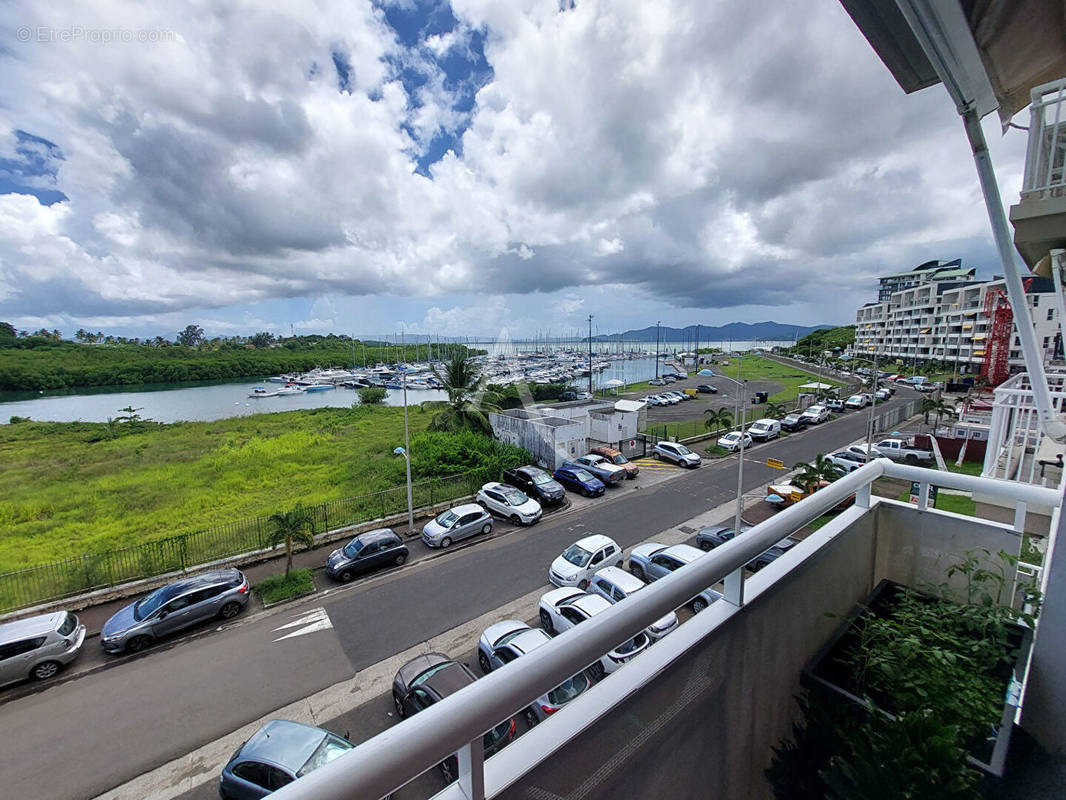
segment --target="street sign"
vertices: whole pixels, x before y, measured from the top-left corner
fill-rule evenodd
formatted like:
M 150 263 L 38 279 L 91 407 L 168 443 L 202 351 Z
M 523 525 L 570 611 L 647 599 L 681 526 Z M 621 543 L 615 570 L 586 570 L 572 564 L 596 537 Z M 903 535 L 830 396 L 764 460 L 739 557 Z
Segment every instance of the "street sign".
M 766 463 L 767 466 L 776 469 L 785 469 L 785 465 L 781 460 L 773 458 L 767 458 Z
M 791 495 L 791 500 L 794 502 L 800 502 L 803 498 L 803 494 L 798 491 L 793 491 Z

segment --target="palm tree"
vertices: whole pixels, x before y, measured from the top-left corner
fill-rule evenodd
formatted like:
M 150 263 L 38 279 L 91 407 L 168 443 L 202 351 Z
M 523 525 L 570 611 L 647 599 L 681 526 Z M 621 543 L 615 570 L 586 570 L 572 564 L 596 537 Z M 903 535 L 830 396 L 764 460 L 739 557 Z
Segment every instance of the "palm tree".
M 287 578 L 291 570 L 294 544 L 301 544 L 305 547 L 310 547 L 314 544 L 313 533 L 313 520 L 309 511 L 302 504 L 298 504 L 295 508 L 289 511 L 274 513 L 268 520 L 271 526 L 267 536 L 267 542 L 275 549 L 280 543 L 285 546 L 287 560 L 285 574 Z
M 954 407 L 947 402 L 938 394 L 934 397 L 923 398 L 920 409 L 924 416 L 924 424 L 929 425 L 929 413 L 935 414 L 936 425 L 938 425 L 942 417 L 951 413 Z
M 799 469 L 799 473 L 791 478 L 791 482 L 807 492 L 817 491 L 822 481 L 832 482 L 841 477 L 840 467 L 827 459 L 824 454 L 818 453 L 814 462 L 799 462 L 793 465 L 793 469 Z
M 703 412 L 709 416 L 705 421 L 705 427 L 708 429 L 714 428 L 717 435 L 721 427 L 732 425 L 733 419 L 733 414 L 727 409 L 723 408 L 721 409 L 708 409 Z
M 454 431 L 467 428 L 491 435 L 492 430 L 486 411 L 498 410 L 498 396 L 485 388 L 480 371 L 468 355 L 460 351 L 454 351 L 445 367 L 443 375 L 433 368 L 434 374 L 442 384 L 449 397 L 447 404 L 431 404 L 436 407 L 444 406 L 432 420 L 429 427 L 434 430 Z
M 782 419 L 788 412 L 784 405 L 780 403 L 767 403 L 764 413 L 766 418 L 775 419 Z

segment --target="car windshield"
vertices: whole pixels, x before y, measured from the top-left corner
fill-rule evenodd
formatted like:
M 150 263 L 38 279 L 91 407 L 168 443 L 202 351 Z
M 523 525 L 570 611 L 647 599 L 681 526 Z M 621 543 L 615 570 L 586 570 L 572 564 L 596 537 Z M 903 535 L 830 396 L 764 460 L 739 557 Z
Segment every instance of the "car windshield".
M 361 540 L 355 539 L 345 545 L 343 551 L 345 555 L 350 558 L 354 558 L 364 547 L 364 544 Z
M 629 462 L 626 457 L 619 453 L 611 458 L 612 462 L 616 465 L 623 465 Z
M 415 678 L 411 683 L 409 688 L 413 689 L 415 687 L 425 682 L 428 678 L 446 668 L 451 666 L 452 662 L 447 662 L 447 661 L 429 668 Z
M 583 482 L 591 482 L 593 478 L 592 474 L 587 471 L 583 469 L 579 469 L 575 471 L 576 478 Z
M 502 740 L 510 733 L 511 725 L 511 720 L 507 720 L 494 728 L 488 732 L 484 734 L 483 741 L 484 748 L 488 751 Z
M 57 631 L 60 636 L 66 636 L 73 632 L 77 625 L 77 619 L 74 615 L 67 612 L 63 622 Z
M 589 561 L 591 557 L 591 553 L 578 545 L 574 544 L 569 547 L 563 554 L 563 558 L 570 563 L 583 568 Z
M 311 756 L 296 774 L 299 778 L 321 767 L 354 748 L 350 743 L 331 734 L 327 734 Z
M 677 453 L 681 455 L 687 455 L 693 452 L 683 445 L 677 444 L 679 445 L 675 445 Z
M 544 472 L 532 473 L 532 480 L 535 485 L 543 485 L 551 482 L 552 478 Z
M 588 679 L 584 673 L 579 673 L 561 684 L 547 694 L 547 700 L 554 706 L 561 706 L 580 695 L 589 685 Z
M 788 421 L 793 421 L 793 422 L 800 418 L 798 414 L 788 414 L 785 419 Z
M 527 502 L 528 502 L 528 497 L 520 491 L 516 489 L 512 489 L 508 490 L 504 490 L 503 494 L 510 506 L 519 506 Z
M 133 613 L 136 620 L 140 620 L 144 619 L 150 615 L 161 605 L 168 599 L 167 586 L 156 590 L 135 604 Z
M 738 433 L 728 433 L 722 437 L 722 441 L 735 441 L 738 437 Z
M 440 525 L 446 528 L 450 527 L 458 520 L 458 516 L 453 511 L 449 510 L 438 516 L 435 521 Z

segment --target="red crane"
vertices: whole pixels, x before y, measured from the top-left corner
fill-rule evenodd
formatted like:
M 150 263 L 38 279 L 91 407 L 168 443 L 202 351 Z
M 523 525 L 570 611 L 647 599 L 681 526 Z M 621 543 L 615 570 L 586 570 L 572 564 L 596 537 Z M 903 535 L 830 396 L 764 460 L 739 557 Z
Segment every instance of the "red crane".
M 1003 289 L 998 287 L 986 292 L 985 301 L 985 314 L 989 322 L 985 346 L 984 360 L 980 374 L 986 378 L 989 386 L 997 386 L 1009 376 L 1010 341 L 1013 331 L 1013 313 L 1006 294 Z

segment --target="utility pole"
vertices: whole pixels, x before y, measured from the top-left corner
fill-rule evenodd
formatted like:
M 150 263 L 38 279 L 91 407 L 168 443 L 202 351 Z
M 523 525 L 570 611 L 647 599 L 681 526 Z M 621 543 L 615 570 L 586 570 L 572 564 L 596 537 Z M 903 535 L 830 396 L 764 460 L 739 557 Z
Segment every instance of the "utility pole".
M 700 330 L 700 326 L 701 325 L 697 324 L 696 329 L 696 339 L 694 355 L 695 357 L 694 364 L 695 362 L 695 369 L 698 373 L 699 369 L 699 346 Z
M 589 386 L 588 391 L 591 396 L 593 393 L 593 376 L 592 363 L 592 325 L 593 315 L 588 315 L 588 363 L 589 375 L 588 384 Z
M 873 358 L 873 391 L 867 428 L 866 445 L 866 451 L 867 459 L 869 459 L 871 451 L 873 427 L 874 427 L 874 410 L 877 400 L 878 378 L 879 374 L 878 363 L 878 352 L 875 350 Z
M 656 341 L 655 364 L 655 377 L 657 381 L 659 378 L 659 359 L 660 337 L 660 326 L 661 322 L 657 320 L 656 327 Z

